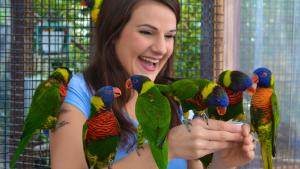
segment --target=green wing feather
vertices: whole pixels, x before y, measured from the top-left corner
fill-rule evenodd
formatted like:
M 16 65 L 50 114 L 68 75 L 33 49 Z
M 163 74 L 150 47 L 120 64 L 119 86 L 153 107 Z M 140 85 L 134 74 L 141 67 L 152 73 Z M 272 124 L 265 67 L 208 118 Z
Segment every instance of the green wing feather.
M 169 130 L 171 119 L 171 110 L 169 102 L 167 98 L 163 95 L 162 95 L 157 87 L 151 87 L 148 91 L 144 93 L 139 95 L 136 104 L 136 114 L 139 124 L 142 129 L 144 137 L 148 140 L 150 148 L 157 165 L 161 169 L 166 169 L 168 162 L 168 151 L 166 138 Z
M 276 151 L 276 144 L 277 130 L 279 126 L 280 121 L 279 106 L 277 99 L 277 96 L 275 92 L 273 91 L 271 98 L 272 107 L 273 117 L 272 131 L 273 135 L 272 144 L 273 145 L 272 152 L 273 157 L 275 157 Z
M 18 160 L 20 155 L 24 150 L 26 146 L 29 142 L 32 136 L 38 129 L 42 129 L 43 123 L 46 123 L 45 122 L 49 116 L 56 116 L 59 111 L 61 103 L 59 90 L 60 84 L 55 81 L 46 81 L 42 83 L 41 83 L 35 92 L 34 97 L 33 95 L 31 106 L 30 106 L 28 115 L 24 123 L 24 127 L 20 142 L 17 148 L 13 157 L 10 162 L 10 168 L 14 168 L 17 160 Z
M 150 141 L 157 142 L 155 143 L 160 144 L 164 141 L 169 129 L 170 122 L 171 118 L 171 110 L 169 102 L 167 98 L 160 93 L 158 89 L 154 87 L 154 88 L 149 89 L 149 91 L 143 94 L 139 95 L 136 105 L 136 115 L 140 125 L 142 126 L 143 132 L 146 139 Z

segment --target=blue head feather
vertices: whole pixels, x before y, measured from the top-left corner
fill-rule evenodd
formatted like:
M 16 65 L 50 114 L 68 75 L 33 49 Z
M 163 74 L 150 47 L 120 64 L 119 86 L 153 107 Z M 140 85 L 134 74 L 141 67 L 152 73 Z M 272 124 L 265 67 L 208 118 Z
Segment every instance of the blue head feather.
M 149 81 L 151 80 L 147 77 L 142 75 L 132 75 L 130 78 L 132 85 L 133 89 L 134 89 L 139 93 L 141 92 L 143 84 L 145 83 L 143 82 Z
M 252 79 L 246 74 L 240 71 L 232 71 L 231 76 L 231 82 L 230 89 L 234 91 L 235 92 L 245 91 L 248 88 L 252 86 Z
M 106 107 L 111 107 L 114 99 L 114 90 L 112 86 L 103 86 L 105 87 L 101 87 L 96 93 L 96 95 L 100 97 L 104 103 Z
M 252 79 L 248 76 L 246 76 L 244 80 L 245 88 L 244 90 L 247 88 L 251 87 L 253 84 Z
M 227 107 L 229 104 L 229 99 L 227 94 L 224 89 L 220 86 L 216 86 L 213 90 L 213 92 L 208 96 L 207 100 L 208 106 L 219 107 Z
M 263 88 L 267 88 L 271 87 L 271 81 L 272 73 L 269 69 L 264 67 L 259 67 L 261 68 L 257 68 L 253 73 L 257 75 L 259 79 L 259 81 L 257 85 L 259 87 Z

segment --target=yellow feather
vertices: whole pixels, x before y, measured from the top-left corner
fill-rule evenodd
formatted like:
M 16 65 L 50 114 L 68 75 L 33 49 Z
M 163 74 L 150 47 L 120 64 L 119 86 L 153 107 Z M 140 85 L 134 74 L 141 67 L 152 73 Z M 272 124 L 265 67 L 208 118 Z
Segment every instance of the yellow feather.
M 96 107 L 96 110 L 99 110 L 103 108 L 104 107 L 104 103 L 103 103 L 102 99 L 96 96 L 93 96 L 91 99 L 92 104 Z
M 206 99 L 208 96 L 213 90 L 216 85 L 217 87 L 217 84 L 215 83 L 209 83 L 203 90 L 201 93 L 204 99 Z
M 97 22 L 98 13 L 101 11 L 98 9 L 93 9 L 91 12 L 92 21 L 95 23 Z
M 231 76 L 231 71 L 228 70 L 228 72 L 227 70 L 224 76 L 224 83 L 225 87 L 228 87 L 231 83 L 231 79 L 230 74 Z
M 142 87 L 141 94 L 146 92 L 147 91 L 152 87 L 154 86 L 154 83 L 152 81 L 148 81 L 144 83 Z
M 100 7 L 102 3 L 102 0 L 95 0 L 95 3 L 93 9 L 92 8 L 91 13 L 92 20 L 95 24 L 97 22 L 97 18 L 100 11 Z
M 95 0 L 94 9 L 97 8 L 95 9 L 100 9 L 100 5 L 102 4 L 102 0 Z
M 66 69 L 62 68 L 58 68 L 57 70 L 61 75 L 62 73 L 63 78 L 64 76 L 64 81 L 67 82 L 68 82 L 69 76 L 70 76 L 68 71 Z

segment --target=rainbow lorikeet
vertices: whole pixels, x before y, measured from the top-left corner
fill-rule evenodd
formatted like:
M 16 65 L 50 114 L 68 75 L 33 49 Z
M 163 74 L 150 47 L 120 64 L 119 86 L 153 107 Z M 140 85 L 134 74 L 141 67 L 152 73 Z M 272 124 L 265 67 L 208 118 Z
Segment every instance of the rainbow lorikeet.
M 102 3 L 103 0 L 82 0 L 81 2 L 81 6 L 86 6 L 90 11 L 91 9 L 91 17 L 93 22 L 95 23 L 97 22 L 97 18 L 100 11 L 100 7 Z
M 240 121 L 244 122 L 246 119 L 246 115 L 243 108 L 243 92 L 246 91 L 253 96 L 253 92 L 254 94 L 256 88 L 255 83 L 251 82 L 253 81 L 249 76 L 242 72 L 237 70 L 224 70 L 218 77 L 218 84 L 223 87 L 227 94 L 229 98 L 229 104 L 227 108 L 226 113 L 222 115 L 218 114 L 214 108 L 210 107 L 208 109 L 208 114 L 209 118 L 226 121 L 231 120 L 236 121 Z M 205 168 L 209 165 L 212 160 L 213 156 L 213 154 L 209 154 L 200 158 Z
M 220 115 L 224 115 L 226 111 L 226 107 L 228 106 L 229 100 L 227 95 L 225 91 L 222 87 L 215 83 L 206 79 L 202 79 L 182 79 L 174 80 L 170 85 L 159 84 L 158 86 L 161 92 L 171 95 L 180 103 L 185 117 L 185 121 L 186 121 L 189 110 L 195 110 L 197 116 L 201 116 L 204 114 L 204 119 L 206 114 L 204 112 L 208 107 L 212 107 L 216 109 L 216 110 Z M 188 120 L 186 124 L 190 124 Z
M 59 113 L 60 107 L 66 95 L 67 90 L 67 86 L 72 76 L 72 72 L 68 68 L 64 67 L 57 67 L 51 74 L 48 79 L 40 83 L 34 93 L 27 117 L 26 117 L 23 128 L 23 131 L 20 142 L 15 152 L 15 153 L 10 162 L 10 168 L 15 168 L 16 161 L 18 160 L 20 155 L 24 150 L 26 146 L 29 142 L 33 135 L 43 129 L 54 129 L 56 125 L 57 119 Z
M 101 169 L 110 165 L 113 160 L 114 160 L 117 149 L 120 136 L 120 126 L 118 121 L 112 109 L 112 105 L 114 100 L 121 95 L 121 90 L 118 88 L 110 86 L 104 86 L 99 89 L 91 99 L 91 107 L 90 116 L 84 124 L 82 133 L 83 135 L 83 144 L 85 155 L 89 168 L 97 169 Z
M 269 69 L 264 67 L 261 67 L 256 69 L 253 73 L 257 80 L 257 88 L 256 92 L 252 97 L 250 110 L 251 120 L 251 126 L 253 130 L 257 133 L 258 137 L 261 147 L 261 152 L 263 163 L 264 169 L 272 169 L 272 156 L 275 157 L 276 153 L 276 140 L 277 130 L 280 121 L 279 106 L 276 95 L 275 91 L 275 87 L 274 76 Z
M 206 113 L 202 113 L 209 108 L 215 110 L 220 116 L 225 114 L 227 107 L 229 103 L 229 99 L 225 91 L 222 87 L 215 83 L 206 79 L 202 79 L 184 79 L 176 80 L 169 85 L 159 85 L 159 89 L 163 92 L 171 95 L 181 104 L 183 112 L 185 116 L 185 121 L 186 121 L 189 110 L 196 110 L 196 116 L 201 116 L 205 118 Z M 190 132 L 188 125 L 191 125 L 189 120 L 185 124 Z M 203 164 L 206 165 L 204 158 L 200 158 Z M 206 156 L 203 157 L 207 158 Z
M 137 149 L 143 147 L 144 142 L 144 138 L 147 139 L 151 151 L 154 159 L 159 169 L 166 169 L 168 164 L 168 152 L 167 135 L 170 127 L 171 119 L 171 109 L 170 104 L 167 98 L 162 94 L 154 83 L 148 77 L 141 75 L 132 75 L 126 82 L 126 88 L 130 89 L 131 88 L 138 92 L 138 95 L 135 107 L 136 115 L 137 119 L 139 123 L 138 129 L 138 142 Z
M 246 119 L 246 115 L 244 111 L 243 104 L 243 92 L 245 91 L 251 95 L 255 94 L 256 87 L 256 83 L 252 82 L 257 80 L 256 79 L 252 79 L 246 74 L 240 71 L 236 70 L 225 70 L 219 75 L 218 80 L 218 84 L 224 88 L 229 98 L 229 105 L 228 105 L 226 113 L 224 115 L 220 115 L 213 109 L 209 109 L 208 113 L 210 118 L 226 121 L 231 120 L 244 122 Z

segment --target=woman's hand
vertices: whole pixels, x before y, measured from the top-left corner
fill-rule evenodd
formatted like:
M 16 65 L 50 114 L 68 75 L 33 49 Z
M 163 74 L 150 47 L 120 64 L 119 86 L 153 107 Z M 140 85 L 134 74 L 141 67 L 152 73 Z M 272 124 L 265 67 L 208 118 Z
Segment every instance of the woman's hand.
M 176 126 L 170 130 L 168 135 L 169 151 L 169 159 L 178 158 L 182 158 L 188 160 L 197 159 L 207 154 L 226 149 L 236 147 L 236 142 L 240 142 L 242 144 L 243 140 L 245 143 L 245 136 L 242 135 L 242 127 L 237 125 L 232 124 L 221 121 L 209 119 L 208 125 L 204 121 L 199 118 L 195 118 L 197 119 L 192 120 L 192 126 L 190 126 L 191 132 L 188 131 L 185 125 Z M 224 151 L 221 155 L 227 153 Z M 249 148 L 248 146 L 244 148 Z
M 238 143 L 235 143 L 235 146 L 229 149 L 224 149 L 215 153 L 214 154 L 212 163 L 210 165 L 210 169 L 215 168 L 222 169 L 233 168 L 247 163 L 254 159 L 255 155 L 255 151 L 256 143 L 257 142 L 253 141 L 253 137 L 250 133 L 250 129 L 249 125 L 246 124 L 242 126 L 242 128 L 243 142 Z

